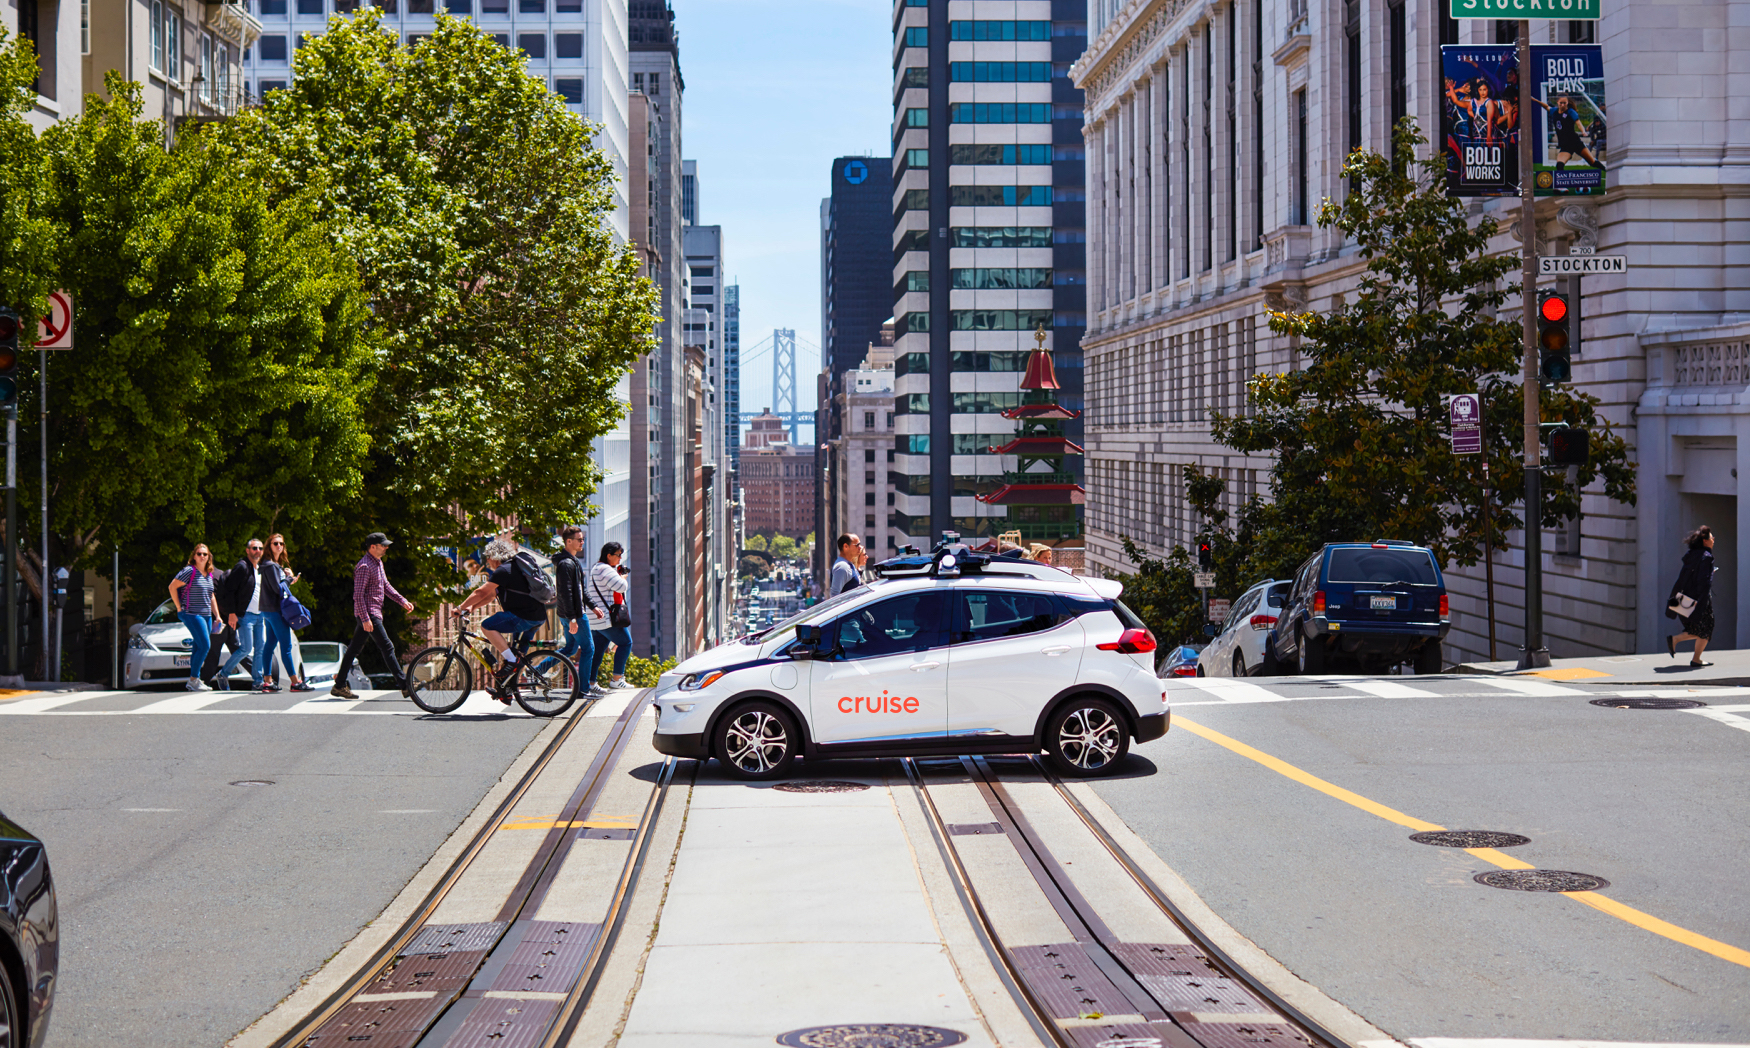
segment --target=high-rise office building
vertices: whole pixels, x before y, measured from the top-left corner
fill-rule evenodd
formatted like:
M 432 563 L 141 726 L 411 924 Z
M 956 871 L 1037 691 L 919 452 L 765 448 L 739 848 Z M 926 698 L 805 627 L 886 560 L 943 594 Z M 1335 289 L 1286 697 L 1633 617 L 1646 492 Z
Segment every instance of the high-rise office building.
M 1016 423 L 1001 413 L 1022 404 L 1020 384 L 1037 328 L 1045 330 L 1059 370 L 1060 404 L 1074 412 L 1081 407 L 1080 337 L 1085 327 L 1085 235 L 1081 92 L 1068 80 L 1069 67 L 1086 47 L 1084 0 L 1021 0 L 995 5 L 908 0 L 897 15 L 893 142 L 896 451 L 894 531 L 925 547 L 947 529 L 972 538 L 1019 530 L 1027 539 L 1053 541 L 1080 535 L 1080 506 L 995 507 L 976 498 L 997 491 L 1019 463 L 992 450 L 1011 442 Z M 1079 437 L 1079 420 L 1070 420 L 1065 435 Z
M 722 320 L 723 342 L 723 399 L 724 445 L 729 455 L 729 465 L 732 472 L 739 470 L 740 430 L 740 300 L 738 284 L 730 284 L 724 288 Z
M 506 47 L 515 47 L 524 54 L 528 72 L 545 80 L 573 111 L 601 128 L 595 143 L 613 162 L 616 182 L 610 223 L 621 240 L 628 239 L 626 186 L 627 172 L 628 0 L 380 0 L 376 0 L 385 26 L 411 45 L 432 32 L 436 9 L 471 18 Z M 323 32 L 331 15 L 359 9 L 358 0 L 253 0 L 261 34 L 247 50 L 241 71 L 243 93 L 259 96 L 288 84 L 291 78 L 291 59 L 302 36 Z
M 689 283 L 690 306 L 685 323 L 685 344 L 701 349 L 704 368 L 700 393 L 702 424 L 700 455 L 703 465 L 702 518 L 705 529 L 702 577 L 691 581 L 699 597 L 694 604 L 703 609 L 704 621 L 693 623 L 693 635 L 708 645 L 722 641 L 734 597 L 728 571 L 734 567 L 729 493 L 730 471 L 726 441 L 724 390 L 725 381 L 724 334 L 721 312 L 724 302 L 724 250 L 722 226 L 690 224 L 684 228 L 683 238 Z
M 891 160 L 887 157 L 840 157 L 831 166 L 831 195 L 822 201 L 821 256 L 821 367 L 830 369 L 835 376 L 860 365 L 871 342 L 877 341 L 882 325 L 893 316 L 892 274 L 893 268 L 893 202 Z
M 651 274 L 660 294 L 653 352 L 640 364 L 645 390 L 634 389 L 634 409 L 649 415 L 642 473 L 647 492 L 643 505 L 634 507 L 634 546 L 629 551 L 635 579 L 632 607 L 634 648 L 641 653 L 684 655 L 691 632 L 684 593 L 689 559 L 682 464 L 686 454 L 686 371 L 684 327 L 688 301 L 687 273 L 682 238 L 682 92 L 674 14 L 666 0 L 631 0 L 628 6 L 631 90 L 644 97 L 652 129 L 647 188 L 651 201 L 647 222 L 648 245 L 657 255 Z

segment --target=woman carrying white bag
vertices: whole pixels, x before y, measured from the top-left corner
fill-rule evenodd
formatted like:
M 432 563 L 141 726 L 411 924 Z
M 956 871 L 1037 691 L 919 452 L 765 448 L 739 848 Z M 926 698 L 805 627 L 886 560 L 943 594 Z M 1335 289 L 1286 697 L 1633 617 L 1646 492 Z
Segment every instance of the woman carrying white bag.
M 1684 631 L 1668 637 L 1668 652 L 1675 658 L 1678 643 L 1691 640 L 1696 642 L 1690 665 L 1699 669 L 1713 664 L 1702 660 L 1702 655 L 1711 637 L 1715 623 L 1711 597 L 1711 584 L 1715 568 L 1712 550 L 1715 542 L 1711 527 L 1703 524 L 1685 539 L 1689 548 L 1683 559 L 1683 566 L 1668 601 L 1667 616 L 1678 619 Z

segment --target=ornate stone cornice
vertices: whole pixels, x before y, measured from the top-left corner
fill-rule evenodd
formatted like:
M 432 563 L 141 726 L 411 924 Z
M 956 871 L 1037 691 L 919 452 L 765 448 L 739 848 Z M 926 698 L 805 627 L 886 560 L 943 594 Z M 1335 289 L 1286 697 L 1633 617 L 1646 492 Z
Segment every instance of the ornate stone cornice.
M 1131 0 L 1106 27 L 1071 68 L 1071 79 L 1092 99 L 1107 92 L 1140 56 L 1163 35 L 1181 12 L 1190 7 L 1205 4 L 1208 0 Z

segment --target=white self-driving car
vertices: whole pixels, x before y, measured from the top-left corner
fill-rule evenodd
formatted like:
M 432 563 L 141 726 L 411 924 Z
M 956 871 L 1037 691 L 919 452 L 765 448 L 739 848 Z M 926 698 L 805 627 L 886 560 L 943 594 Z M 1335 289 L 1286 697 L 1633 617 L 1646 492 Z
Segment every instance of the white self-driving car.
M 1111 771 L 1127 753 L 1131 740 L 1149 741 L 1165 734 L 1169 719 L 1164 686 L 1153 670 L 1154 637 L 1118 599 L 1122 586 L 1115 581 L 1083 578 L 1032 561 L 969 554 L 963 546 L 945 546 L 929 556 L 900 557 L 877 566 L 879 578 L 805 610 L 772 628 L 696 655 L 663 674 L 656 687 L 656 749 L 669 755 L 718 759 L 733 777 L 774 779 L 787 773 L 794 759 L 1045 752 L 1059 772 L 1084 777 Z

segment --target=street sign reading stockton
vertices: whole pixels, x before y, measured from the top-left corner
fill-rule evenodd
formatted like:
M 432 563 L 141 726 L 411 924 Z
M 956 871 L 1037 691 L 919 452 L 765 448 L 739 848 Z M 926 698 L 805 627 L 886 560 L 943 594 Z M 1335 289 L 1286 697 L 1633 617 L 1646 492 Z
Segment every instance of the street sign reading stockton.
M 1449 0 L 1450 15 L 1455 19 L 1550 19 L 1595 20 L 1601 18 L 1601 0 Z
M 1450 437 L 1453 455 L 1479 454 L 1482 450 L 1482 416 L 1480 398 L 1477 394 L 1459 394 L 1451 397 L 1449 404 Z
M 1626 273 L 1626 256 L 1591 254 L 1593 255 L 1539 256 L 1539 274 L 1544 275 L 1580 275 Z

